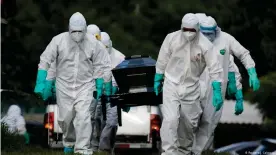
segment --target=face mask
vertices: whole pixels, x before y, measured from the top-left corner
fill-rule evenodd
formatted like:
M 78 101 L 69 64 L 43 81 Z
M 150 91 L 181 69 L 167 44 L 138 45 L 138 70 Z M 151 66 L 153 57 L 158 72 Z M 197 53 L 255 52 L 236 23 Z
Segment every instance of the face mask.
M 84 33 L 82 32 L 72 32 L 71 35 L 72 40 L 73 40 L 78 43 L 78 42 L 82 41 L 84 37 Z
M 187 32 L 182 32 L 184 33 L 184 37 L 189 41 L 192 41 L 196 36 L 196 32 L 185 31 Z
M 204 33 L 203 31 L 203 35 L 207 38 L 208 38 L 209 41 L 213 42 L 215 40 L 216 36 L 215 32 L 211 32 L 205 33 L 207 32 Z

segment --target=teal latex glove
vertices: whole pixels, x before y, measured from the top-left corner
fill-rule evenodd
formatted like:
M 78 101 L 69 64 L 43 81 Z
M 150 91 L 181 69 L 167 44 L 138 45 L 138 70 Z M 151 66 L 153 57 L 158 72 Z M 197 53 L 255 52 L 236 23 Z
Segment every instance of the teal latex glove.
M 123 111 L 127 113 L 130 111 L 130 107 L 126 107 L 122 108 Z
M 34 90 L 34 94 L 35 93 L 38 95 L 43 98 L 44 91 L 45 87 L 45 83 L 47 75 L 47 71 L 45 70 L 38 70 L 36 81 L 36 85 Z
M 73 148 L 65 147 L 64 150 L 64 154 L 66 155 L 70 155 L 74 153 L 74 149 Z
M 228 84 L 227 91 L 229 96 L 233 96 L 232 95 L 236 94 L 237 90 L 236 84 L 235 73 L 236 72 L 228 72 Z
M 112 88 L 112 95 L 113 95 L 118 92 L 118 87 L 114 86 Z
M 253 91 L 257 91 L 259 89 L 260 85 L 259 79 L 258 79 L 256 71 L 254 67 L 252 68 L 250 68 L 246 71 L 248 71 L 249 79 L 249 85 L 252 89 L 253 87 Z
M 162 82 L 164 78 L 164 74 L 160 74 L 156 73 L 155 75 L 154 82 L 154 92 L 156 93 L 156 97 L 162 90 Z
M 97 95 L 96 99 L 98 100 L 102 95 L 103 93 L 103 89 L 104 79 L 103 78 L 99 78 L 97 79 L 96 80 L 96 87 Z
M 213 83 L 212 81 L 213 93 L 213 105 L 216 109 L 216 111 L 219 111 L 222 106 L 223 102 L 221 90 L 221 83 L 219 82 L 214 81 Z
M 53 95 L 52 96 L 55 101 L 56 99 L 56 84 L 55 86 L 56 81 L 54 80 L 52 87 L 52 91 Z
M 112 82 L 108 82 L 104 84 L 105 94 L 106 96 L 110 96 L 112 92 Z
M 25 144 L 29 144 L 30 142 L 30 137 L 28 133 L 29 132 L 25 132 L 23 135 L 25 140 Z
M 235 94 L 236 99 L 235 110 L 235 114 L 238 115 L 242 113 L 243 111 L 243 96 L 242 89 L 236 91 L 238 92 Z
M 45 83 L 45 87 L 43 95 L 43 99 L 44 101 L 53 96 L 52 89 L 54 84 L 54 80 L 46 80 Z

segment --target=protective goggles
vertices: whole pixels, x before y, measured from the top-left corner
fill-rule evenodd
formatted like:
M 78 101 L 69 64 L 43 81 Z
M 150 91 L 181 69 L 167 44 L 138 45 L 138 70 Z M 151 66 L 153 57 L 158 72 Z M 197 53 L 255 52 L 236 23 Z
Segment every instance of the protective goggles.
M 202 32 L 209 33 L 207 32 L 211 33 L 215 31 L 216 31 L 217 27 L 217 26 L 210 27 L 206 27 L 200 26 L 200 31 Z
M 101 36 L 99 34 L 95 34 L 96 39 L 100 41 L 101 40 Z
M 75 31 L 70 32 L 73 33 L 80 32 L 80 33 L 84 31 L 79 31 L 75 30 Z
M 183 27 L 182 30 L 184 32 L 197 32 L 196 29 L 192 28 L 187 28 Z

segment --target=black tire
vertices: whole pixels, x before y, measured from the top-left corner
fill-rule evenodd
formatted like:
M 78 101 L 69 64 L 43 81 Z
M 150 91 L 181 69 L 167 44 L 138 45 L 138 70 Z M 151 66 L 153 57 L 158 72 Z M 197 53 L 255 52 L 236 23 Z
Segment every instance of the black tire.
M 45 129 L 43 131 L 41 145 L 43 148 L 48 149 L 50 148 L 48 141 L 48 131 L 49 130 Z
M 158 134 L 156 130 L 153 130 L 152 133 L 152 153 L 153 151 L 152 155 L 161 155 L 162 151 L 161 145 L 161 141 L 159 137 L 158 138 Z

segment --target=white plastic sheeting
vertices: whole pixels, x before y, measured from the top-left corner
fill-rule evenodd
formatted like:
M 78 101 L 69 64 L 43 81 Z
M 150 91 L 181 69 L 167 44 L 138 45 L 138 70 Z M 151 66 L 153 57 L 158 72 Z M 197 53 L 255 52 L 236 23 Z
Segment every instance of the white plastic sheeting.
M 237 115 L 234 114 L 235 104 L 236 101 L 234 100 L 225 100 L 224 103 L 223 107 L 223 111 L 222 116 L 220 120 L 220 123 L 229 123 L 248 124 L 262 124 L 263 122 L 263 117 L 259 110 L 257 109 L 256 104 L 252 104 L 247 101 L 244 101 L 244 110 L 242 114 L 237 116 Z

